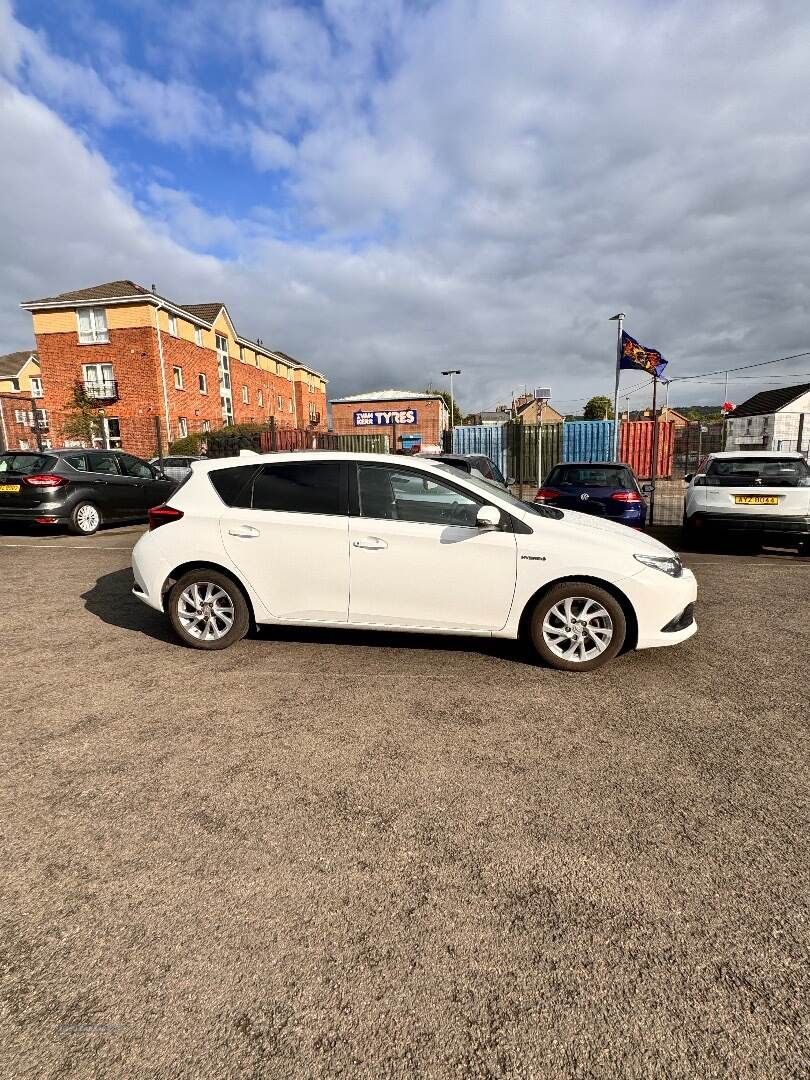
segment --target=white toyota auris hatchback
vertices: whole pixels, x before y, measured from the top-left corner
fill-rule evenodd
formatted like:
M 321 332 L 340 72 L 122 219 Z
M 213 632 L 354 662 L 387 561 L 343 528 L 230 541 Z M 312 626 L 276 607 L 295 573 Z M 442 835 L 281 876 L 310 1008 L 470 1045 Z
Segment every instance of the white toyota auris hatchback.
M 222 649 L 243 638 L 251 624 L 298 624 L 516 638 L 525 635 L 545 662 L 562 670 L 587 671 L 599 667 L 622 650 L 674 645 L 695 634 L 696 579 L 669 548 L 641 532 L 588 515 L 526 504 L 494 485 L 436 462 L 396 456 L 313 451 L 193 462 L 190 474 L 166 504 L 150 511 L 150 526 L 133 551 L 134 595 L 166 615 L 182 642 L 199 649 Z

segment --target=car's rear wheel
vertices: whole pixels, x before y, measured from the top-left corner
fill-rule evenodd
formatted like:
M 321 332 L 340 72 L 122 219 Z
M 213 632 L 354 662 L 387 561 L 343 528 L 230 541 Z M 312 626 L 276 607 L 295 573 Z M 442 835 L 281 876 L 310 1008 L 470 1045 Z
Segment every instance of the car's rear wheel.
M 89 536 L 95 533 L 101 524 L 101 516 L 97 507 L 92 502 L 80 502 L 72 510 L 68 524 L 68 530 L 75 535 Z
M 568 671 L 592 671 L 602 666 L 619 652 L 625 640 L 627 627 L 625 615 L 619 602 L 607 590 L 588 582 L 569 581 L 557 585 L 539 599 L 532 615 L 530 627 L 531 638 L 536 651 L 545 662 L 556 669 Z
M 173 628 L 182 642 L 191 647 L 206 650 L 224 649 L 242 639 L 249 629 L 250 616 L 248 606 L 242 591 L 229 577 L 214 570 L 203 568 L 185 573 L 172 587 L 168 601 L 168 613 Z

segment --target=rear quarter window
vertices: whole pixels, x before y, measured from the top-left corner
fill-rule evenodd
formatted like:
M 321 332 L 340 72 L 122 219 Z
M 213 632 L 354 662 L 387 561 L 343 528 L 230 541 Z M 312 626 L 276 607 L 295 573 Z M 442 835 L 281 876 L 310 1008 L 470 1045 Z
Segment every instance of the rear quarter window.
M 221 500 L 228 506 L 249 507 L 251 503 L 251 489 L 250 482 L 257 469 L 256 465 L 246 465 L 213 470 L 208 473 L 208 478 Z

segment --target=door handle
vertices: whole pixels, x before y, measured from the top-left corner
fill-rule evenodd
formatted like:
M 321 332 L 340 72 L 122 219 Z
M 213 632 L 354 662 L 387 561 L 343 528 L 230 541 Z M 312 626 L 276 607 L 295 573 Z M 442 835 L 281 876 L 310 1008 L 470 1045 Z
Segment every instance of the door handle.
M 261 534 L 259 530 L 251 526 L 240 526 L 228 530 L 230 536 L 247 539 L 257 537 Z
M 353 541 L 353 546 L 357 548 L 372 550 L 382 550 L 388 547 L 387 542 L 381 538 L 375 537 L 366 537 L 362 539 Z

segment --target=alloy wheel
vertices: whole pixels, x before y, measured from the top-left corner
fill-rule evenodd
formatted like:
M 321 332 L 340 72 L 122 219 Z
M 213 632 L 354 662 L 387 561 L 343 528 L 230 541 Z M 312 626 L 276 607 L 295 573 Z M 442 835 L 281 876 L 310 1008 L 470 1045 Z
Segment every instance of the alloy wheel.
M 76 515 L 76 523 L 81 532 L 89 534 L 95 532 L 100 523 L 99 513 L 95 507 L 89 504 L 85 504 L 80 507 Z
M 204 641 L 212 641 L 221 639 L 229 633 L 234 624 L 235 613 L 233 600 L 227 592 L 217 584 L 205 580 L 189 584 L 179 596 L 177 603 L 177 613 L 180 624 L 189 635 Z
M 596 600 L 586 597 L 574 596 L 561 599 L 549 609 L 543 622 L 542 631 L 544 642 L 551 652 L 559 658 L 572 663 L 583 663 L 593 660 L 604 652 L 612 640 L 614 632 L 613 620 L 604 606 Z

